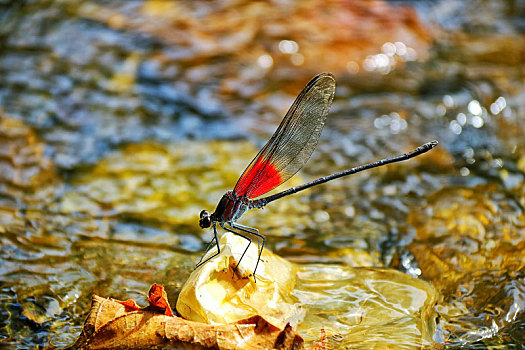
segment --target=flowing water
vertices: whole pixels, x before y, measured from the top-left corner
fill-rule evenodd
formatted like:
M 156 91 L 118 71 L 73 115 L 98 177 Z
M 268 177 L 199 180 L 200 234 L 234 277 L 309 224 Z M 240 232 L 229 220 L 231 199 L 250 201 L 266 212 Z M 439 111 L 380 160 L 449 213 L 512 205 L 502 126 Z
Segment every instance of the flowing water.
M 518 0 L 455 0 L 399 2 L 284 1 L 268 2 L 232 1 L 201 2 L 65 0 L 0 1 L 0 348 L 64 347 L 78 338 L 93 293 L 146 303 L 148 286 L 155 282 L 165 286 L 173 306 L 179 291 L 212 236 L 197 226 L 200 209 L 212 210 L 223 193 L 232 188 L 241 172 L 276 127 L 296 95 L 311 77 L 325 70 L 334 73 L 338 84 L 336 97 L 317 149 L 303 171 L 282 188 L 410 149 L 435 138 L 441 142 L 437 149 L 413 160 L 345 178 L 271 204 L 263 211 L 247 212 L 240 222 L 258 228 L 267 238 L 268 248 L 301 266 L 297 296 L 308 308 L 302 334 L 311 346 L 326 325 L 331 347 L 369 348 L 372 337 L 385 348 L 440 344 L 450 348 L 524 348 L 525 340 L 525 4 Z

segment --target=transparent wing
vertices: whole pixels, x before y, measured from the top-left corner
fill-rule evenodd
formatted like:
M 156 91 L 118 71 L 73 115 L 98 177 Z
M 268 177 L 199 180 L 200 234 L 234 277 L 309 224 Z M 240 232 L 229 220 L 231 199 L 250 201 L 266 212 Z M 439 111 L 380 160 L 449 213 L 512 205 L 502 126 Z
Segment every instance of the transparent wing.
M 324 124 L 335 93 L 335 79 L 331 73 L 321 73 L 312 79 L 301 92 L 292 105 L 274 134 L 248 166 L 239 179 L 234 189 L 235 193 L 240 196 L 245 195 L 249 198 L 255 198 L 268 192 L 286 181 L 301 169 L 308 160 L 316 146 Z

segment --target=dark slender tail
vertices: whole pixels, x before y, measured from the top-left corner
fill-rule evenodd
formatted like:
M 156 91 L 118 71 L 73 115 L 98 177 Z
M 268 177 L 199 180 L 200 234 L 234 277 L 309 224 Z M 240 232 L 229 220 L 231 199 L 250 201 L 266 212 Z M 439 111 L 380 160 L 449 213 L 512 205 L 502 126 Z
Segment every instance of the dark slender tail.
M 299 186 L 294 187 L 284 191 L 259 199 L 253 200 L 249 203 L 251 208 L 261 208 L 273 201 L 309 188 L 338 178 L 350 175 L 366 170 L 382 166 L 388 164 L 407 160 L 427 152 L 438 145 L 438 141 L 435 140 L 430 142 L 426 143 L 411 151 L 406 153 L 356 167 L 323 177 Z

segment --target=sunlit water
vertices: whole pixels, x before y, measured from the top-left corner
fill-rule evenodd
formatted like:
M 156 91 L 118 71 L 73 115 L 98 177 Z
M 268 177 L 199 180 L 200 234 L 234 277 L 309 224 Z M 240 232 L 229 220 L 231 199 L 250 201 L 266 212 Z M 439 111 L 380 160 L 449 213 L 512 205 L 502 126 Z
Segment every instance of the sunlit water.
M 517 1 L 413 2 L 412 8 L 379 1 L 347 4 L 322 2 L 265 4 L 208 2 L 199 4 L 155 1 L 86 1 L 3 2 L 0 7 L 0 346 L 10 348 L 61 347 L 72 343 L 79 333 L 93 293 L 145 303 L 150 283 L 164 284 L 172 304 L 211 236 L 197 227 L 200 209 L 213 210 L 220 196 L 234 185 L 241 172 L 274 129 L 303 85 L 318 72 L 332 71 L 338 83 L 336 98 L 316 151 L 302 173 L 284 186 L 290 186 L 379 158 L 403 152 L 432 139 L 440 140 L 440 148 L 420 158 L 336 181 L 244 215 L 241 223 L 259 228 L 266 236 L 269 249 L 303 266 L 311 275 L 343 265 L 400 270 L 409 279 L 425 280 L 438 293 L 431 339 L 451 347 L 520 347 L 525 343 L 525 181 L 525 70 L 525 7 Z M 365 329 L 379 338 L 384 331 L 385 346 L 404 341 L 390 336 L 406 323 L 407 329 L 415 324 L 411 317 L 386 327 L 369 326 L 355 315 L 357 296 L 342 288 L 333 294 L 334 302 L 346 294 L 352 307 L 334 308 L 331 344 L 359 346 L 343 336 Z M 311 293 L 303 302 L 328 293 L 322 282 L 311 287 L 305 279 L 297 293 Z M 311 320 L 324 316 L 316 307 L 312 306 Z M 304 334 L 308 342 L 320 335 Z

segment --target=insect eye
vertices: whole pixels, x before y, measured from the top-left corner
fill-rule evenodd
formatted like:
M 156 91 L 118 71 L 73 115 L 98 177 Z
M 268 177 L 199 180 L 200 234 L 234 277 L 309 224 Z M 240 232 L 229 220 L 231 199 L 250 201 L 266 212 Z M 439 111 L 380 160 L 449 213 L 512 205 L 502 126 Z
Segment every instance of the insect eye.
M 199 226 L 204 229 L 205 228 L 209 228 L 211 225 L 211 221 L 210 217 L 203 217 L 199 222 Z
M 207 228 L 211 226 L 211 219 L 208 211 L 204 210 L 200 212 L 200 215 L 199 226 L 202 228 Z

